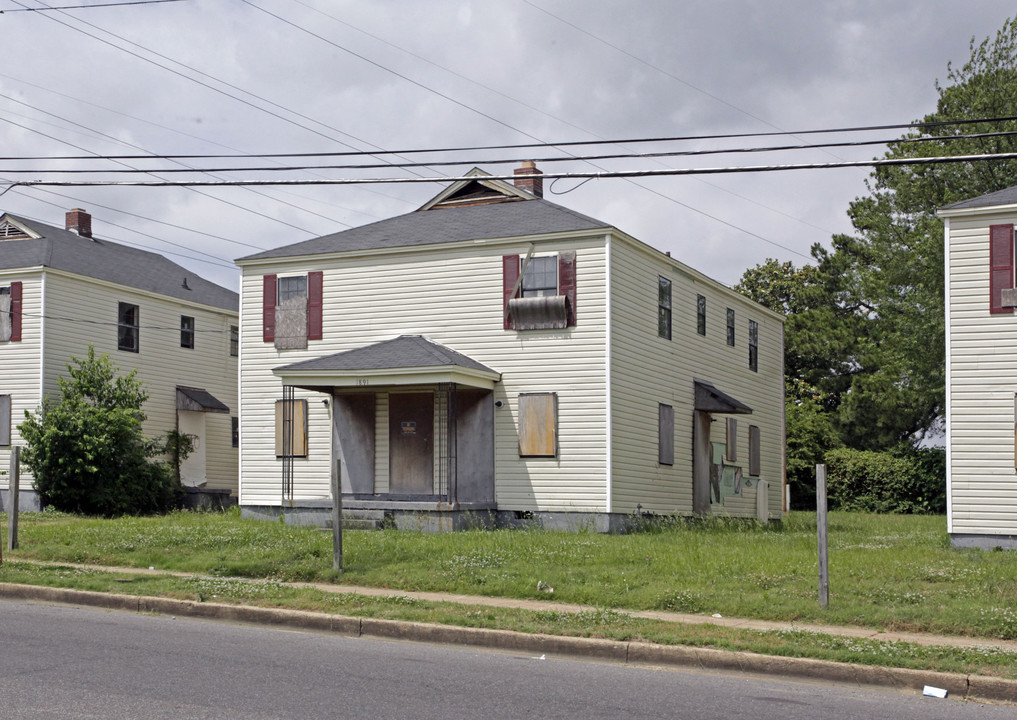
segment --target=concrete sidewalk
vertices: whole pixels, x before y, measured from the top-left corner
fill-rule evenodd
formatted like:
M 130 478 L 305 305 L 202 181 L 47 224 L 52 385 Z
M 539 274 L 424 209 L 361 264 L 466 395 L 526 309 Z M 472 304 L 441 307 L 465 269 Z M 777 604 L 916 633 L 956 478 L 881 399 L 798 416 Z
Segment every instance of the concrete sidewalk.
M 1017 680 L 893 668 L 883 668 L 810 659 L 769 656 L 752 653 L 583 638 L 562 637 L 398 621 L 348 617 L 318 613 L 70 590 L 26 585 L 0 584 L 0 597 L 59 602 L 125 610 L 287 626 L 352 635 L 480 646 L 545 655 L 564 655 L 627 663 L 689 667 L 704 670 L 728 670 L 863 685 L 873 685 L 920 693 L 926 685 L 947 689 L 950 697 L 1017 704 Z M 934 646 L 989 649 L 1017 653 L 1017 641 L 878 631 L 860 627 L 789 623 L 664 612 L 614 610 L 630 616 L 684 624 L 704 624 L 761 631 L 798 630 L 839 636 Z M 546 601 L 400 590 L 320 583 L 286 583 L 291 586 L 313 588 L 326 592 L 381 597 L 405 597 L 431 602 L 457 603 L 463 605 L 579 613 L 603 608 Z M 221 580 L 226 578 L 191 573 L 79 564 L 36 562 L 32 564 L 79 568 L 128 575 L 167 575 Z M 245 582 L 259 582 L 248 578 L 230 578 Z

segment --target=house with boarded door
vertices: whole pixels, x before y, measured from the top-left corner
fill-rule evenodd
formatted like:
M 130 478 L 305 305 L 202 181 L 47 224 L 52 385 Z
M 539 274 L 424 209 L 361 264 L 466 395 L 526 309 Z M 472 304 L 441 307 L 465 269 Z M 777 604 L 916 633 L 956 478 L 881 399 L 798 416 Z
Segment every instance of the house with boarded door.
M 0 469 L 8 470 L 11 445 L 23 445 L 17 427 L 28 413 L 38 409 L 43 397 L 58 395 L 58 378 L 65 376 L 72 357 L 84 358 L 91 343 L 98 354 L 107 354 L 124 373 L 135 370 L 148 395 L 144 433 L 151 438 L 175 429 L 192 437 L 194 450 L 179 467 L 181 479 L 194 496 L 222 500 L 237 492 L 238 469 L 237 428 L 238 294 L 193 274 L 159 254 L 115 243 L 92 234 L 91 215 L 78 208 L 67 213 L 64 229 L 9 214 L 0 215 L 0 403 Z M 38 507 L 27 473 L 22 480 L 22 508 Z M 7 495 L 8 477 L 0 476 L 1 497 Z
M 937 213 L 945 221 L 946 265 L 946 377 L 947 507 L 948 529 L 954 547 L 1017 547 L 1017 326 L 1015 278 L 1015 226 L 1017 222 L 1017 186 L 946 206 Z
M 338 473 L 345 516 L 392 517 L 400 527 L 451 528 L 482 518 L 511 524 L 520 518 L 553 526 L 617 529 L 631 514 L 719 514 L 765 520 L 781 518 L 784 474 L 783 318 L 608 224 L 543 199 L 540 172 L 528 162 L 509 184 L 476 169 L 409 214 L 241 258 L 241 508 L 247 516 L 286 514 L 307 523 L 328 516 L 331 473 Z

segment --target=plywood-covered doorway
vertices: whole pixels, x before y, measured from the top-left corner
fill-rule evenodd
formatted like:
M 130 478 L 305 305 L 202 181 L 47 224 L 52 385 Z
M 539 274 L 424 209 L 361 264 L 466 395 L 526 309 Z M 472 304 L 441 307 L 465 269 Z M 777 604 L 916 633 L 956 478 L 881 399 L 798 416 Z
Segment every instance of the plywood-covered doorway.
M 433 481 L 434 467 L 434 394 L 430 392 L 420 393 L 391 393 L 389 400 L 389 431 L 390 493 L 404 495 L 432 495 L 434 491 Z

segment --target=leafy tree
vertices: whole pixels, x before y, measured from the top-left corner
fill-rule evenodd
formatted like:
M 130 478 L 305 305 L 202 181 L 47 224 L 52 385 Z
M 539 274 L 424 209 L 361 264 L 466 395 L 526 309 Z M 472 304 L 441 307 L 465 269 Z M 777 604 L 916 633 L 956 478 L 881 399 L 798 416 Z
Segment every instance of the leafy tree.
M 1017 160 L 971 160 L 952 163 L 886 166 L 875 169 L 867 182 L 868 195 L 855 199 L 847 209 L 855 232 L 833 236 L 829 250 L 817 244 L 811 249 L 815 263 L 799 268 L 771 260 L 746 272 L 737 288 L 767 306 L 787 314 L 785 360 L 788 383 L 788 479 L 794 481 L 793 469 L 830 444 L 829 428 L 841 445 L 858 450 L 879 451 L 919 459 L 921 441 L 940 432 L 945 409 L 944 229 L 934 213 L 943 205 L 1017 185 Z M 970 45 L 970 58 L 959 68 L 948 63 L 946 85 L 935 84 L 939 95 L 936 110 L 920 120 L 921 125 L 889 144 L 885 159 L 917 159 L 925 157 L 1017 153 L 1017 134 L 1017 121 L 1004 119 L 1017 113 L 1017 17 L 1007 21 L 995 36 Z M 923 459 L 921 464 L 927 473 L 941 474 L 942 465 Z
M 171 449 L 166 441 L 148 440 L 143 434 L 141 425 L 146 416 L 141 409 L 148 397 L 133 371 L 121 377 L 107 355 L 97 356 L 90 345 L 86 359 L 73 358 L 68 367 L 69 378 L 59 378 L 60 398 L 55 401 L 46 397 L 37 413 L 28 413 L 18 429 L 28 445 L 23 459 L 34 476 L 34 484 L 42 503 L 64 511 L 107 516 L 167 511 L 178 502 L 181 491 L 179 480 L 171 467 L 154 459 Z

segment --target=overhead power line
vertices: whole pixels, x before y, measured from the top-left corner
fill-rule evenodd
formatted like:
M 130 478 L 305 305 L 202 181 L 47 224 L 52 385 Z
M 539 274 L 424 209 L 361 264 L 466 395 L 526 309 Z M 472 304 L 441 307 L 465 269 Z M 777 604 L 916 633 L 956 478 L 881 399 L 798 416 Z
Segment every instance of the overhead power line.
M 72 169 L 3 169 L 6 174 L 79 174 L 100 173 L 104 174 L 155 173 L 163 174 L 249 172 L 290 172 L 312 170 L 361 170 L 387 168 L 410 168 L 471 165 L 500 165 L 518 162 L 519 158 L 488 158 L 480 159 L 393 163 L 349 164 L 329 165 L 202 167 L 189 166 L 169 168 L 131 169 L 76 168 Z M 872 140 L 774 146 L 725 148 L 699 150 L 664 151 L 648 153 L 620 153 L 596 155 L 531 157 L 527 159 L 544 164 L 564 162 L 617 159 L 652 159 L 727 154 L 739 154 L 818 149 L 836 147 L 860 147 L 892 143 L 905 144 L 1017 136 L 1017 130 L 1003 132 L 940 136 L 928 136 L 899 140 L 876 139 Z M 107 159 L 99 156 L 90 159 Z
M 119 6 L 158 4 L 172 2 L 179 2 L 183 0 L 130 0 L 121 2 L 110 2 L 86 5 L 53 6 L 37 7 L 25 7 L 7 10 L 0 10 L 0 14 L 4 14 L 18 12 L 39 12 L 59 10 L 77 10 Z
M 919 129 L 1017 121 L 1017 115 L 963 120 L 907 123 L 765 132 L 607 139 L 553 142 L 543 142 L 491 145 L 364 151 L 255 153 L 111 155 L 103 156 L 110 160 L 159 159 L 165 160 L 180 159 L 252 159 L 316 157 L 360 157 L 364 156 L 430 154 L 493 150 L 532 149 L 676 142 L 823 134 L 838 134 L 914 128 Z M 85 160 L 95 159 L 94 155 L 63 155 L 59 156 L 0 156 L 0 161 Z M 931 139 L 958 139 L 993 135 L 987 133 L 980 135 L 969 134 L 961 135 L 937 136 Z M 895 138 L 890 140 L 874 141 L 868 144 L 898 143 L 922 139 L 918 138 Z M 581 157 L 565 156 L 561 160 L 584 159 Z M 818 145 L 804 145 L 800 147 L 823 147 Z
M 540 173 L 540 177 L 547 179 L 594 179 L 679 176 L 774 172 L 784 171 L 941 164 L 952 163 L 1017 159 L 1016 153 L 1004 153 L 853 161 L 703 168 L 677 168 L 641 170 L 557 172 Z M 166 187 L 185 186 L 212 187 L 276 185 L 287 186 L 362 185 L 428 183 L 444 183 L 477 180 L 477 176 L 436 176 L 428 177 L 309 179 L 274 180 L 185 181 L 127 181 L 105 180 L 76 181 L 70 180 L 30 180 L 13 182 L 12 186 L 30 187 L 37 186 L 59 186 Z M 512 181 L 521 176 L 513 175 L 485 175 L 482 179 Z

